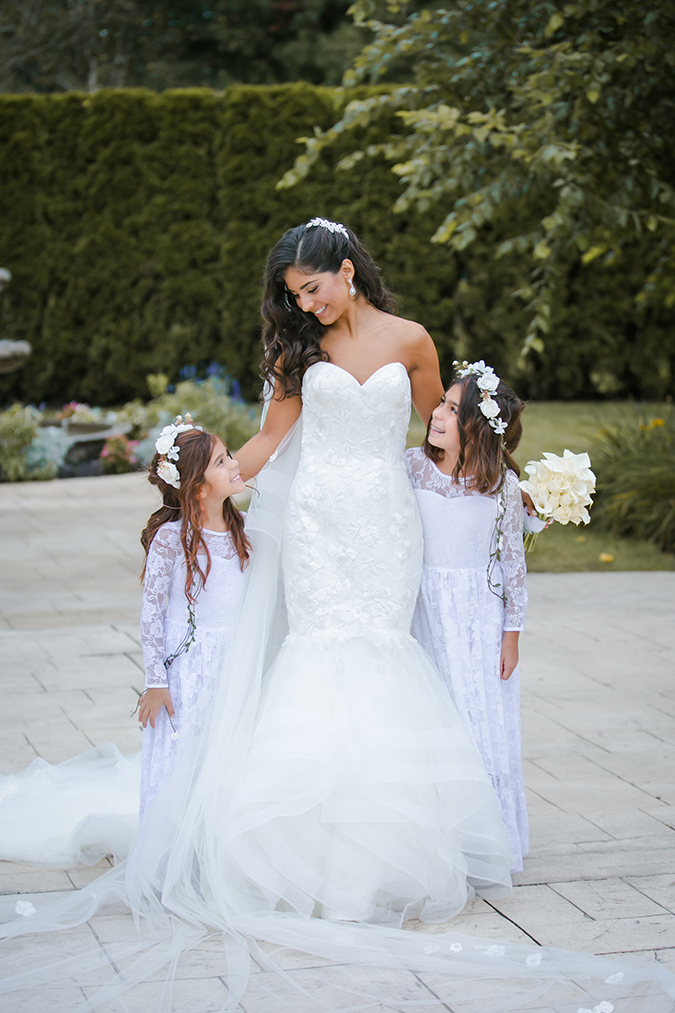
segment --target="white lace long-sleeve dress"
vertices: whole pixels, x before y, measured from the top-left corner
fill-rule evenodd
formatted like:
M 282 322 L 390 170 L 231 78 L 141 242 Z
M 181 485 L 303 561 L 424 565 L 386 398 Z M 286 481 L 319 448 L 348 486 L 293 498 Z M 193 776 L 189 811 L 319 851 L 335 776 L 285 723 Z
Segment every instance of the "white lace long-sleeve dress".
M 196 592 L 194 642 L 165 669 L 164 661 L 181 648 L 189 629 L 188 605 L 185 593 L 186 563 L 180 539 L 181 521 L 166 522 L 158 531 L 148 552 L 141 613 L 141 638 L 146 676 L 145 688 L 169 687 L 174 711 L 173 719 L 163 707 L 155 720 L 155 729 L 148 724 L 143 733 L 140 805 L 141 818 L 163 782 L 173 769 L 179 750 L 185 747 L 193 734 L 205 726 L 215 688 L 215 676 L 219 670 L 218 657 L 231 632 L 244 577 L 235 545 L 229 533 L 202 529 L 211 557 L 211 569 L 205 584 Z M 199 556 L 200 566 L 205 570 L 206 554 Z
M 521 762 L 520 679 L 518 667 L 507 681 L 499 679 L 502 632 L 523 630 L 527 605 L 526 572 L 523 544 L 523 507 L 516 474 L 507 470 L 503 492 L 498 495 L 482 495 L 442 473 L 419 447 L 406 452 L 407 465 L 422 517 L 424 536 L 424 565 L 420 591 L 413 620 L 413 635 L 427 651 L 446 681 L 457 708 L 479 752 L 496 792 L 514 856 L 514 871 L 523 870 L 522 858 L 528 853 L 528 824 Z M 487 570 L 496 545 L 496 522 L 502 497 L 502 530 L 500 560 L 494 560 L 489 589 Z

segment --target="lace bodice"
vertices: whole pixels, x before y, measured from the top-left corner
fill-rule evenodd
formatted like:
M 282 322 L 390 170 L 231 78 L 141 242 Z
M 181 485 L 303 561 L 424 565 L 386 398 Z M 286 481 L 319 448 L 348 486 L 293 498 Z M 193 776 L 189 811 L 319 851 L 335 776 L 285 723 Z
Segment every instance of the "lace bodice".
M 495 549 L 496 523 L 499 506 L 499 496 L 503 496 L 502 542 L 498 567 L 501 575 L 493 575 L 492 584 L 501 583 L 506 596 L 504 630 L 523 630 L 527 605 L 526 570 L 523 542 L 523 507 L 517 476 L 507 470 L 503 491 L 499 495 L 483 495 L 442 473 L 419 447 L 408 451 L 406 455 L 409 476 L 416 493 L 423 518 L 425 535 L 424 561 L 427 566 L 453 570 L 487 569 L 491 554 Z
M 146 675 L 146 687 L 167 687 L 167 681 L 164 661 L 169 653 L 166 646 L 167 627 L 173 627 L 172 641 L 180 640 L 181 631 L 187 632 L 188 622 L 187 600 L 184 592 L 186 565 L 180 538 L 181 521 L 173 521 L 162 525 L 150 546 L 144 583 L 141 611 L 141 637 Z M 222 631 L 229 623 L 233 609 L 240 592 L 240 583 L 243 576 L 235 546 L 229 533 L 203 530 L 212 562 L 211 570 L 205 585 L 197 592 L 195 610 L 197 636 L 204 631 Z M 207 556 L 199 554 L 200 565 L 205 568 Z
M 300 460 L 286 510 L 282 556 L 290 633 L 328 637 L 356 636 L 365 632 L 381 636 L 409 634 L 421 574 L 422 538 L 419 515 L 405 469 L 404 452 L 410 409 L 410 383 L 405 366 L 399 362 L 389 363 L 372 374 L 363 385 L 345 370 L 329 362 L 318 362 L 306 371 L 303 382 L 303 424 Z

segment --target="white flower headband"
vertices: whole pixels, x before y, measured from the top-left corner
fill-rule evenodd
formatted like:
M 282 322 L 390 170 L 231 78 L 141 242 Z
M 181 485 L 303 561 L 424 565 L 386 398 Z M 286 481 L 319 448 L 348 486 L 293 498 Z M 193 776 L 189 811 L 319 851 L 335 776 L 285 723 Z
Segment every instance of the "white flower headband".
M 176 416 L 175 423 L 165 426 L 160 433 L 155 444 L 155 448 L 160 457 L 156 470 L 159 477 L 166 483 L 176 489 L 180 488 L 180 475 L 176 466 L 173 462 L 179 459 L 180 448 L 174 444 L 178 435 L 191 429 L 203 431 L 202 427 L 194 425 L 190 413 L 186 413 L 185 421 L 181 415 Z
M 305 227 L 307 229 L 314 227 L 320 227 L 325 229 L 332 233 L 341 233 L 345 238 L 349 239 L 348 233 L 344 225 L 323 218 L 317 217 L 307 223 Z
M 482 400 L 479 405 L 480 410 L 496 433 L 501 436 L 506 431 L 507 425 L 501 417 L 499 403 L 492 397 L 496 393 L 501 379 L 495 374 L 493 368 L 487 365 L 482 359 L 471 364 L 466 361 L 459 363 L 456 359 L 453 364 L 458 377 L 465 377 L 472 374 L 478 376 L 477 385 L 481 393 Z

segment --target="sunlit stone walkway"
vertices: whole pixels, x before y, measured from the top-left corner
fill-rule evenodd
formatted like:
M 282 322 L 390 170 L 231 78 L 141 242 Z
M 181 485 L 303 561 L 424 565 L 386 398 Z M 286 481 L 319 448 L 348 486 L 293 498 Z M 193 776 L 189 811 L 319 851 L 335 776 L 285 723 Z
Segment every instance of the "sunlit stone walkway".
M 493 905 L 477 900 L 451 926 L 463 932 L 607 954 L 632 953 L 637 961 L 656 957 L 675 971 L 675 572 L 597 574 L 535 574 L 530 579 L 531 606 L 522 646 L 524 753 L 531 827 L 531 853 L 511 898 Z M 112 741 L 129 754 L 140 748 L 140 733 L 131 714 L 144 680 L 137 628 L 142 554 L 137 537 L 155 503 L 154 493 L 140 475 L 0 486 L 0 686 L 0 774 L 18 771 L 38 755 L 56 763 L 98 744 Z M 103 869 L 39 870 L 0 862 L 0 893 L 74 890 Z M 225 997 L 221 957 L 214 947 L 193 952 L 183 968 L 179 991 L 219 1009 Z M 83 997 L 79 990 L 55 990 L 47 1007 L 30 995 L 13 998 L 6 1008 L 13 1013 L 72 1010 Z M 391 1010 L 403 999 L 429 997 L 424 977 L 391 972 Z M 250 987 L 244 1006 L 246 1013 L 276 1013 L 280 1006 L 266 993 L 261 970 Z M 315 957 L 288 953 L 287 965 L 296 976 L 323 974 Z M 121 929 L 110 916 L 91 944 L 117 936 Z M 48 942 L 34 940 L 37 964 Z

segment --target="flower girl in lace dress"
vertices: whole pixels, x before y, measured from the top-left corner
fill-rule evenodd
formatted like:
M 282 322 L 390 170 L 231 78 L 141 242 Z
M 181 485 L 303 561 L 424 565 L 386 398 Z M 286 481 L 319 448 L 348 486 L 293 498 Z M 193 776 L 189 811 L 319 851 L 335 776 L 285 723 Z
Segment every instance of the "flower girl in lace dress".
M 528 824 L 521 764 L 518 636 L 523 627 L 527 603 L 526 574 L 523 545 L 523 507 L 518 481 L 518 468 L 511 456 L 520 441 L 522 403 L 484 362 L 458 365 L 457 378 L 432 415 L 423 447 L 407 451 L 408 470 L 418 501 L 424 529 L 424 569 L 412 632 L 440 669 L 494 786 L 513 852 L 514 871 L 523 870 L 522 860 L 528 851 Z
M 140 803 L 141 818 L 175 764 L 176 756 L 205 725 L 212 700 L 219 652 L 230 634 L 242 587 L 243 573 L 250 547 L 244 531 L 243 517 L 229 497 L 244 490 L 237 463 L 218 437 L 178 417 L 175 424 L 164 428 L 158 440 L 148 480 L 162 490 L 163 506 L 152 514 L 140 538 L 146 553 L 143 577 L 141 636 L 147 684 L 139 703 L 139 720 L 144 727 Z

